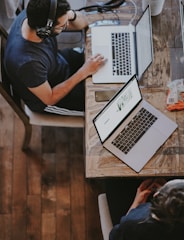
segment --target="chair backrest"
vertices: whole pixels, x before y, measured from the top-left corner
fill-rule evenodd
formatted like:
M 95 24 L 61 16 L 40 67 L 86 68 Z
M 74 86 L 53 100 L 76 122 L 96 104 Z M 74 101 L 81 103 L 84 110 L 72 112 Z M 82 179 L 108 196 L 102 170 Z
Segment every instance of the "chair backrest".
M 98 204 L 100 220 L 101 227 L 103 238 L 103 240 L 109 240 L 109 234 L 113 227 L 112 220 L 110 214 L 108 203 L 106 195 L 106 193 L 101 193 L 98 197 Z
M 5 70 L 3 62 L 4 60 L 4 52 L 8 35 L 8 34 L 4 28 L 0 25 L 0 61 L 1 59 L 0 68 L 0 93 L 5 99 L 17 114 L 22 120 L 24 123 L 29 121 L 29 119 L 22 108 L 21 103 L 21 99 L 14 92 L 8 76 Z

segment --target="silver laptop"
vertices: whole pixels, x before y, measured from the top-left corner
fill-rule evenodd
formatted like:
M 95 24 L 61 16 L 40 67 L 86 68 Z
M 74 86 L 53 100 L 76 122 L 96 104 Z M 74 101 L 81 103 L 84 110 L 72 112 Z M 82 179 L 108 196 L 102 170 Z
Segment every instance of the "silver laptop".
M 143 99 L 141 94 L 136 75 L 134 75 L 121 89 L 107 104 L 97 115 L 93 120 L 95 126 L 101 141 L 104 147 L 137 172 L 139 172 L 159 148 L 173 132 L 177 127 L 178 125 Z
M 112 83 L 127 82 L 135 73 L 139 80 L 142 75 L 151 63 L 153 59 L 152 27 L 150 13 L 149 4 L 148 6 L 135 26 L 131 24 L 124 26 L 120 25 L 106 26 L 95 26 L 91 28 L 91 40 L 92 54 L 101 53 L 107 60 L 106 64 L 96 73 L 92 77 L 93 83 Z

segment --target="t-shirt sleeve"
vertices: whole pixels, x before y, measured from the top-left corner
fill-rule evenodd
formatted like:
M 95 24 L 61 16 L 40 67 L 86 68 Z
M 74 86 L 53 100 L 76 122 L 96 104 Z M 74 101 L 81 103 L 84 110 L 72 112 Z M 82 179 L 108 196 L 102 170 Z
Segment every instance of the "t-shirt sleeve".
M 48 73 L 45 67 L 40 62 L 36 61 L 32 61 L 22 65 L 23 66 L 19 69 L 18 74 L 18 75 L 20 79 L 25 85 L 26 87 L 31 88 L 37 87 L 42 84 L 46 81 L 48 80 Z
M 129 223 L 134 222 L 134 223 L 138 222 L 137 223 L 144 220 L 149 217 L 150 211 L 150 203 L 144 203 L 146 204 L 141 204 L 136 208 L 132 209 L 127 215 L 123 216 L 122 217 L 119 224 L 115 225 L 110 233 L 109 238 L 109 240 L 114 240 L 125 239 L 125 238 L 124 234 L 127 229 L 126 228 L 130 225 L 126 223 Z

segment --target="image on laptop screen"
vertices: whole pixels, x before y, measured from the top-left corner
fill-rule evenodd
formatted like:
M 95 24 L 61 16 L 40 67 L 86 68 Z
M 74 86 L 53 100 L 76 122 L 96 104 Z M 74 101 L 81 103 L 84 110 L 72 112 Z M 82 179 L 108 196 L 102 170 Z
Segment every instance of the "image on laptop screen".
M 102 142 L 106 140 L 106 139 L 120 123 L 121 123 L 140 101 L 142 98 L 142 96 L 139 89 L 138 84 L 135 77 L 128 82 L 126 86 L 121 89 L 115 96 L 105 107 L 97 116 L 94 121 L 97 131 Z

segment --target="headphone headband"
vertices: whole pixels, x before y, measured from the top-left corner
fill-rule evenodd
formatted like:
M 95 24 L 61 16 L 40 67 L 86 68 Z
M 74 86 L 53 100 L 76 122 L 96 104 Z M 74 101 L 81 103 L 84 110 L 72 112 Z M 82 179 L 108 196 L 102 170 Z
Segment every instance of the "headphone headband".
M 46 26 L 44 27 L 37 28 L 36 31 L 37 36 L 39 36 L 39 37 L 44 39 L 48 37 L 52 34 L 52 30 L 54 21 L 56 15 L 57 5 L 57 0 L 50 0 L 50 4 L 49 15 L 48 17 Z
M 54 21 L 56 13 L 57 5 L 57 0 L 50 0 L 50 7 L 48 20 L 49 19 L 51 20 Z

